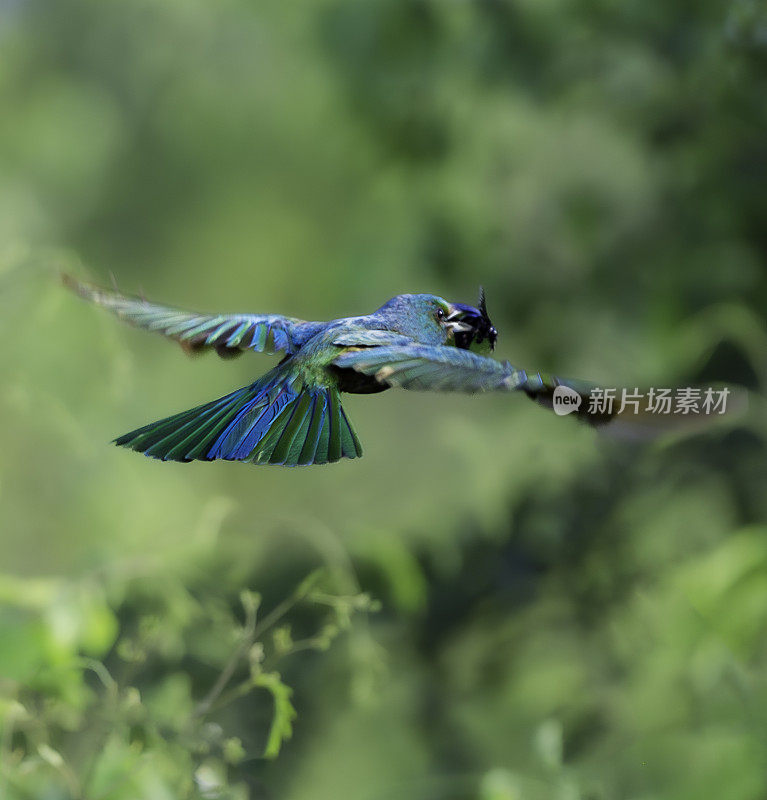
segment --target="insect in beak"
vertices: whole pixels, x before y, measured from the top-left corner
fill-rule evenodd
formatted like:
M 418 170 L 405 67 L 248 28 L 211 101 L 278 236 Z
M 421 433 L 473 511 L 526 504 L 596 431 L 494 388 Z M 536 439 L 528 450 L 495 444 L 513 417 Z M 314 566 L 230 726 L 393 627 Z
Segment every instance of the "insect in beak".
M 478 308 L 459 303 L 451 304 L 449 314 L 446 318 L 446 322 L 451 328 L 454 334 L 456 347 L 469 350 L 472 345 L 479 345 L 486 340 L 491 350 L 494 349 L 497 338 L 497 332 L 489 317 L 486 306 L 484 290 L 480 287 L 480 294 Z

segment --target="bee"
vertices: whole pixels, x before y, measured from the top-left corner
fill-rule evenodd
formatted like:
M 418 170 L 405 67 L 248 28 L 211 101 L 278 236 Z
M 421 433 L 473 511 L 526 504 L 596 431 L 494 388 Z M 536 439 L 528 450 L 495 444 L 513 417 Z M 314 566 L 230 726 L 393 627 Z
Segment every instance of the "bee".
M 450 322 L 452 317 L 459 318 L 463 324 L 462 329 L 455 332 L 455 346 L 461 349 L 470 350 L 480 353 L 493 351 L 497 340 L 497 331 L 488 315 L 484 288 L 480 287 L 478 310 L 463 304 L 454 304 L 456 309 L 446 321 Z

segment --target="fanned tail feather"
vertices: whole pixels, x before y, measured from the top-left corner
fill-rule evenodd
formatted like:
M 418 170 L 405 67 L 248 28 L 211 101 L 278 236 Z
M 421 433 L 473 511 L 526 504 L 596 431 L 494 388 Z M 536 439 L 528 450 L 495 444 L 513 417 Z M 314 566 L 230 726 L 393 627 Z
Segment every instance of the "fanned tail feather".
M 337 387 L 306 387 L 297 379 L 283 373 L 270 373 L 257 382 L 211 402 L 153 423 L 126 434 L 115 440 L 116 445 L 127 447 L 157 459 L 186 462 L 194 460 L 225 460 L 289 466 L 331 463 L 342 459 L 362 456 L 361 444 L 341 405 Z

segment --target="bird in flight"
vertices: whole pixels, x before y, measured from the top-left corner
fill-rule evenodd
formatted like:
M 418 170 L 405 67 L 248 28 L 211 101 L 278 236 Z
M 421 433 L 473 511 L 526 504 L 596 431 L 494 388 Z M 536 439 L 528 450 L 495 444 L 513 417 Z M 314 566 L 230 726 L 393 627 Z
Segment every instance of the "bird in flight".
M 220 398 L 137 429 L 116 438 L 115 443 L 164 461 L 223 460 L 286 466 L 321 464 L 362 456 L 362 447 L 341 403 L 341 393 L 371 394 L 391 388 L 462 392 L 508 391 L 521 392 L 550 408 L 556 387 L 563 386 L 584 400 L 594 385 L 521 370 L 487 356 L 494 348 L 498 334 L 488 314 L 482 290 L 477 308 L 426 294 L 397 295 L 371 314 L 322 322 L 311 322 L 279 315 L 239 314 L 205 314 L 179 310 L 104 290 L 63 275 L 64 283 L 83 298 L 107 309 L 130 324 L 175 339 L 188 352 L 215 350 L 220 357 L 231 357 L 247 351 L 285 354 L 279 364 L 250 384 Z M 574 415 L 593 425 L 603 425 L 614 416 L 612 411 L 590 412 L 583 401 Z

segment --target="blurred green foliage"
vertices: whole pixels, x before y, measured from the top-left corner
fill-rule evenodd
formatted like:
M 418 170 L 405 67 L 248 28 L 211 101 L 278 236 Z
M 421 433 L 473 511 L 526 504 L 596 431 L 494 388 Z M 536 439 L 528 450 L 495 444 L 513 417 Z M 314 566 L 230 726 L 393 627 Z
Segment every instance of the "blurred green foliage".
M 586 0 L 317 0 L 311 3 L 183 0 L 8 0 L 0 5 L 0 375 L 0 797 L 15 800 L 246 798 L 505 800 L 755 800 L 765 795 L 767 752 L 767 430 L 765 423 L 767 268 L 767 11 L 759 0 L 686 3 Z M 750 413 L 731 427 L 640 448 L 613 442 L 516 399 L 387 394 L 346 400 L 366 451 L 363 461 L 303 470 L 260 469 L 234 464 L 160 464 L 108 448 L 110 438 L 150 420 L 224 394 L 268 367 L 266 358 L 188 360 L 168 343 L 125 328 L 65 293 L 54 279 L 61 267 L 167 303 L 206 310 L 277 311 L 315 320 L 365 312 L 402 291 L 427 291 L 470 302 L 482 282 L 500 335 L 499 354 L 522 366 L 628 386 L 733 381 L 753 389 Z

